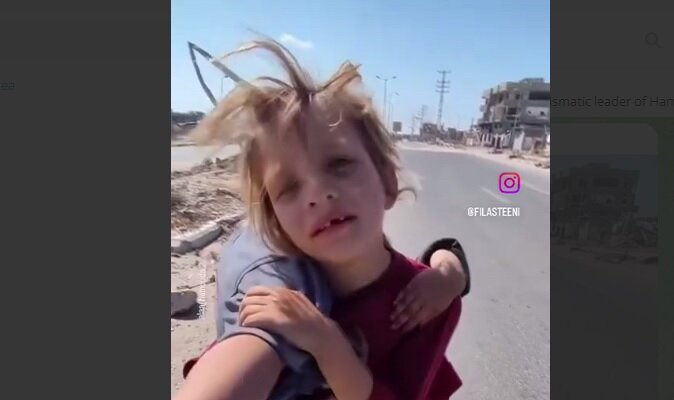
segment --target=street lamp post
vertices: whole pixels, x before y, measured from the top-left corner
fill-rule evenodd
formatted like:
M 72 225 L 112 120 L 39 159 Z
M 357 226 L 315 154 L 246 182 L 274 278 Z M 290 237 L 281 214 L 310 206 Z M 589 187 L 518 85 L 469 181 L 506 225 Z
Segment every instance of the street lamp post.
M 397 78 L 394 76 L 387 78 L 382 77 L 378 75 L 375 77 L 380 80 L 384 81 L 384 87 L 383 108 L 383 119 L 385 124 L 386 124 L 387 118 L 387 84 L 389 80 L 393 80 Z
M 388 123 L 392 130 L 393 111 L 393 100 L 395 96 L 399 96 L 399 92 L 396 92 L 392 93 L 389 100 L 388 111 Z

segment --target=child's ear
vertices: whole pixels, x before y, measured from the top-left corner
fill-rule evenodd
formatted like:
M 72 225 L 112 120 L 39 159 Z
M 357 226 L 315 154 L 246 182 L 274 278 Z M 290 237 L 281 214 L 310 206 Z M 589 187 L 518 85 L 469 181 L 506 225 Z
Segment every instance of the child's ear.
M 392 166 L 388 166 L 384 168 L 383 175 L 383 181 L 385 192 L 385 209 L 390 210 L 395 204 L 398 198 L 399 192 L 399 184 L 397 175 L 395 170 Z

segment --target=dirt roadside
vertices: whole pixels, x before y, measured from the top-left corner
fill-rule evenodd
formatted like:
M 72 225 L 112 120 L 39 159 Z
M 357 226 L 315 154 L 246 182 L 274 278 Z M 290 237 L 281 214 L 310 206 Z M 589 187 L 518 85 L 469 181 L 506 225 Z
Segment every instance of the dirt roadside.
M 221 248 L 238 224 L 238 217 L 231 222 L 227 217 L 240 215 L 243 210 L 243 205 L 235 190 L 235 158 L 205 163 L 186 171 L 175 171 L 171 173 L 171 231 L 172 237 L 194 231 L 205 224 L 217 220 L 221 220 L 222 233 L 217 240 L 200 250 L 181 255 L 171 254 L 171 290 L 172 306 L 171 329 L 171 392 L 173 396 L 183 382 L 182 367 L 187 360 L 198 355 L 215 337 L 215 264 Z M 178 308 L 188 308 L 182 312 L 173 314 Z

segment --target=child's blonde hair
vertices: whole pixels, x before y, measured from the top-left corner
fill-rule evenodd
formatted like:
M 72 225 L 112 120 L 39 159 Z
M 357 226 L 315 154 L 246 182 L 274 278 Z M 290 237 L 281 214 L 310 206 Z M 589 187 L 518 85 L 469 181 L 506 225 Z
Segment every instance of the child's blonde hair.
M 195 140 L 202 144 L 238 144 L 242 147 L 239 158 L 240 190 L 247 207 L 249 221 L 268 246 L 287 255 L 296 255 L 301 253 L 284 232 L 275 216 L 269 196 L 264 185 L 260 161 L 256 162 L 260 150 L 258 138 L 267 135 L 285 135 L 292 131 L 304 138 L 312 133 L 303 129 L 301 120 L 311 106 L 318 106 L 329 114 L 336 114 L 339 123 L 346 121 L 356 129 L 379 174 L 388 195 L 396 196 L 405 191 L 416 192 L 412 187 L 399 189 L 395 178 L 400 176 L 401 168 L 394 141 L 374 109 L 371 98 L 359 91 L 362 79 L 357 66 L 346 61 L 327 82 L 318 86 L 300 66 L 296 58 L 281 44 L 271 39 L 255 41 L 223 57 L 255 49 L 267 50 L 276 56 L 289 78 L 289 83 L 270 77 L 259 77 L 256 85 L 247 82 L 238 84 L 200 123 L 194 133 Z

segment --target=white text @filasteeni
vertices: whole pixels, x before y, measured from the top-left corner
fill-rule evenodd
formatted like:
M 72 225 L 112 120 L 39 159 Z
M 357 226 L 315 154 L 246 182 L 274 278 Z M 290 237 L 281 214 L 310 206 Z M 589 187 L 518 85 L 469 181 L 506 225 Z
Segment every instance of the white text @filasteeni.
M 468 207 L 467 212 L 468 217 L 516 217 L 520 216 L 520 207 Z

